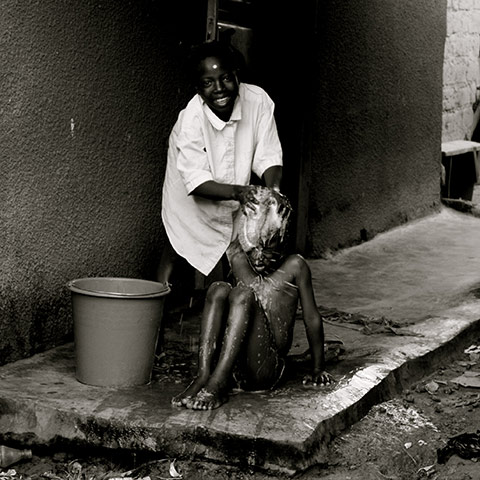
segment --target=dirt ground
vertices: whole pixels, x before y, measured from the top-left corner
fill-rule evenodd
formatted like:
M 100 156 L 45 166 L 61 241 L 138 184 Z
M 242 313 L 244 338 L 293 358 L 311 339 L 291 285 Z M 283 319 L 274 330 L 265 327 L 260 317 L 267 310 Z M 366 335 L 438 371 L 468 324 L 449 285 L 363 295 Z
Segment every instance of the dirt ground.
M 169 458 L 145 458 L 122 452 L 93 452 L 58 447 L 55 451 L 51 450 L 33 449 L 33 458 L 0 470 L 0 479 L 17 480 L 38 480 L 42 479 L 65 480 L 147 479 L 154 480 L 176 478 L 188 480 L 268 480 L 286 478 L 301 480 L 323 479 L 328 480 L 414 480 L 419 479 L 442 480 L 480 480 L 480 443 L 476 443 L 477 459 L 463 459 L 455 453 L 443 464 L 437 462 L 437 450 L 444 447 L 449 439 L 460 434 L 480 432 L 480 337 L 472 339 L 470 350 L 460 352 L 455 359 L 424 378 L 402 394 L 371 409 L 368 415 L 333 441 L 328 464 L 318 465 L 289 477 L 278 473 L 246 471 L 231 466 Z M 463 386 L 455 380 L 461 376 L 472 386 Z

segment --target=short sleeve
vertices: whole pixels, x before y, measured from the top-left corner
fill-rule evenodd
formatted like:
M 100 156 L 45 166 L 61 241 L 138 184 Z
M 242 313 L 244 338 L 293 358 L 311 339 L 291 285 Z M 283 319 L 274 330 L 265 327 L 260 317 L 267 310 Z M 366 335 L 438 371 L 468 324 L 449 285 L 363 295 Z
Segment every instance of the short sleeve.
M 207 155 L 204 135 L 201 120 L 194 116 L 189 117 L 183 118 L 176 130 L 175 139 L 169 147 L 175 149 L 176 161 L 176 165 L 182 179 L 189 194 L 196 188 L 203 183 L 213 179 L 213 177 Z
M 282 155 L 282 149 L 274 116 L 274 103 L 265 92 L 265 96 L 259 107 L 258 120 L 257 143 L 252 168 L 255 174 L 260 178 L 267 169 L 273 166 L 283 166 Z

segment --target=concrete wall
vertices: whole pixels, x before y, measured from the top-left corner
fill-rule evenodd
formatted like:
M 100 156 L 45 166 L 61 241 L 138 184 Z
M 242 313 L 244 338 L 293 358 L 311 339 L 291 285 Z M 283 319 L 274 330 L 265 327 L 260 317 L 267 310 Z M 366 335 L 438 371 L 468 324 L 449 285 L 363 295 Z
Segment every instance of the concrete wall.
M 159 213 L 168 134 L 179 110 L 191 93 L 181 75 L 181 46 L 203 38 L 205 2 L 194 0 L 161 1 L 157 0 L 85 0 L 67 5 L 63 0 L 3 0 L 0 5 L 0 141 L 1 149 L 0 216 L 0 363 L 13 361 L 71 339 L 72 331 L 70 297 L 64 283 L 73 278 L 98 275 L 151 278 L 164 237 Z M 446 1 L 437 0 L 308 0 L 301 9 L 265 0 L 257 19 L 258 45 L 254 56 L 259 81 L 277 102 L 279 127 L 285 151 L 287 194 L 298 196 L 298 174 L 310 192 L 296 212 L 306 218 L 307 256 L 318 256 L 368 238 L 388 228 L 430 212 L 439 204 L 439 164 L 441 125 L 441 81 Z
M 433 211 L 438 207 L 440 199 L 440 155 L 442 111 L 442 74 L 446 11 L 446 0 L 364 0 L 354 1 L 330 0 L 319 4 L 316 64 L 318 70 L 314 80 L 318 87 L 315 92 L 312 119 L 312 159 L 309 213 L 308 254 L 315 256 L 369 239 L 380 232 Z
M 470 139 L 474 113 L 473 108 L 480 96 L 480 92 L 476 88 L 480 86 L 480 2 L 473 0 L 448 0 L 447 7 L 447 35 L 445 45 L 445 54 L 443 76 L 443 121 L 442 138 L 444 142 L 455 140 Z
M 87 0 L 72 3 L 61 0 L 2 0 L 0 7 L 0 167 L 1 171 L 0 194 L 0 363 L 8 362 L 62 342 L 71 335 L 70 298 L 64 284 L 70 279 L 93 275 L 147 277 L 151 275 L 163 241 L 160 208 L 167 138 L 177 113 L 187 96 L 186 88 L 179 71 L 179 42 L 189 38 L 195 30 L 182 15 L 190 9 L 194 22 L 198 2 Z

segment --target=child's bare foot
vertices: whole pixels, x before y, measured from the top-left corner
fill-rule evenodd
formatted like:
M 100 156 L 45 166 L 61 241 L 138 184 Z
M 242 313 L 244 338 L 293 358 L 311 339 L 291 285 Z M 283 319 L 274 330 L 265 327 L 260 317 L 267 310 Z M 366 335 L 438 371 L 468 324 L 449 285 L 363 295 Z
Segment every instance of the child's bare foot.
M 202 388 L 205 384 L 208 379 L 209 378 L 197 377 L 192 380 L 192 381 L 183 392 L 176 396 L 172 398 L 171 402 L 173 406 L 179 407 L 186 406 L 191 409 L 188 405 Z
M 196 410 L 210 410 L 215 409 L 219 407 L 228 401 L 228 396 L 223 390 L 219 390 L 214 392 L 210 392 L 203 388 L 196 394 L 197 395 L 187 402 L 186 407 Z

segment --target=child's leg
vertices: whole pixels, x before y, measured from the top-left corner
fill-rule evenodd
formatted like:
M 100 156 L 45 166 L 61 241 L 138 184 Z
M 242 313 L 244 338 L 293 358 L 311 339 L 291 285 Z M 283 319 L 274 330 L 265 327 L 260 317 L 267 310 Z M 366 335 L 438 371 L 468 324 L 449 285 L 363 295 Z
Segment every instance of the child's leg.
M 203 314 L 202 313 L 198 358 L 198 371 L 197 375 L 186 390 L 172 399 L 172 404 L 176 406 L 186 405 L 190 400 L 205 384 L 209 378 L 212 367 L 212 363 L 216 354 L 223 330 L 227 304 L 227 300 L 232 288 L 230 284 L 223 282 L 215 282 L 209 288 L 207 292 Z
M 251 339 L 253 335 L 264 335 L 265 320 L 260 320 L 260 328 L 256 326 L 258 316 L 263 316 L 263 313 L 256 303 L 253 290 L 247 287 L 237 286 L 232 291 L 229 297 L 230 309 L 220 357 L 215 369 L 205 385 L 191 401 L 187 406 L 194 409 L 213 409 L 218 407 L 228 400 L 228 389 L 233 370 L 238 359 L 245 351 L 245 341 Z M 256 365 L 260 364 L 260 375 L 264 376 L 273 373 L 270 371 L 276 367 L 275 358 L 270 354 L 275 351 L 271 344 L 271 336 L 269 336 L 268 347 L 261 351 L 253 348 L 251 354 L 257 356 L 254 360 Z M 266 347 L 268 342 L 260 342 L 261 348 Z M 254 383 L 257 378 L 252 378 Z
M 239 377 L 241 387 L 246 390 L 262 390 L 272 388 L 280 380 L 285 364 L 284 360 L 279 353 L 279 349 L 274 336 L 270 323 L 261 307 L 256 306 L 248 336 L 241 359 L 239 366 Z
M 255 299 L 253 291 L 250 288 L 242 286 L 236 286 L 231 292 L 229 296 L 229 312 L 227 322 L 227 327 L 224 336 L 219 359 L 215 369 L 205 385 L 192 400 L 191 404 L 186 406 L 195 409 L 211 409 L 216 408 L 227 401 L 228 397 L 228 388 L 234 366 L 241 350 L 255 304 Z

